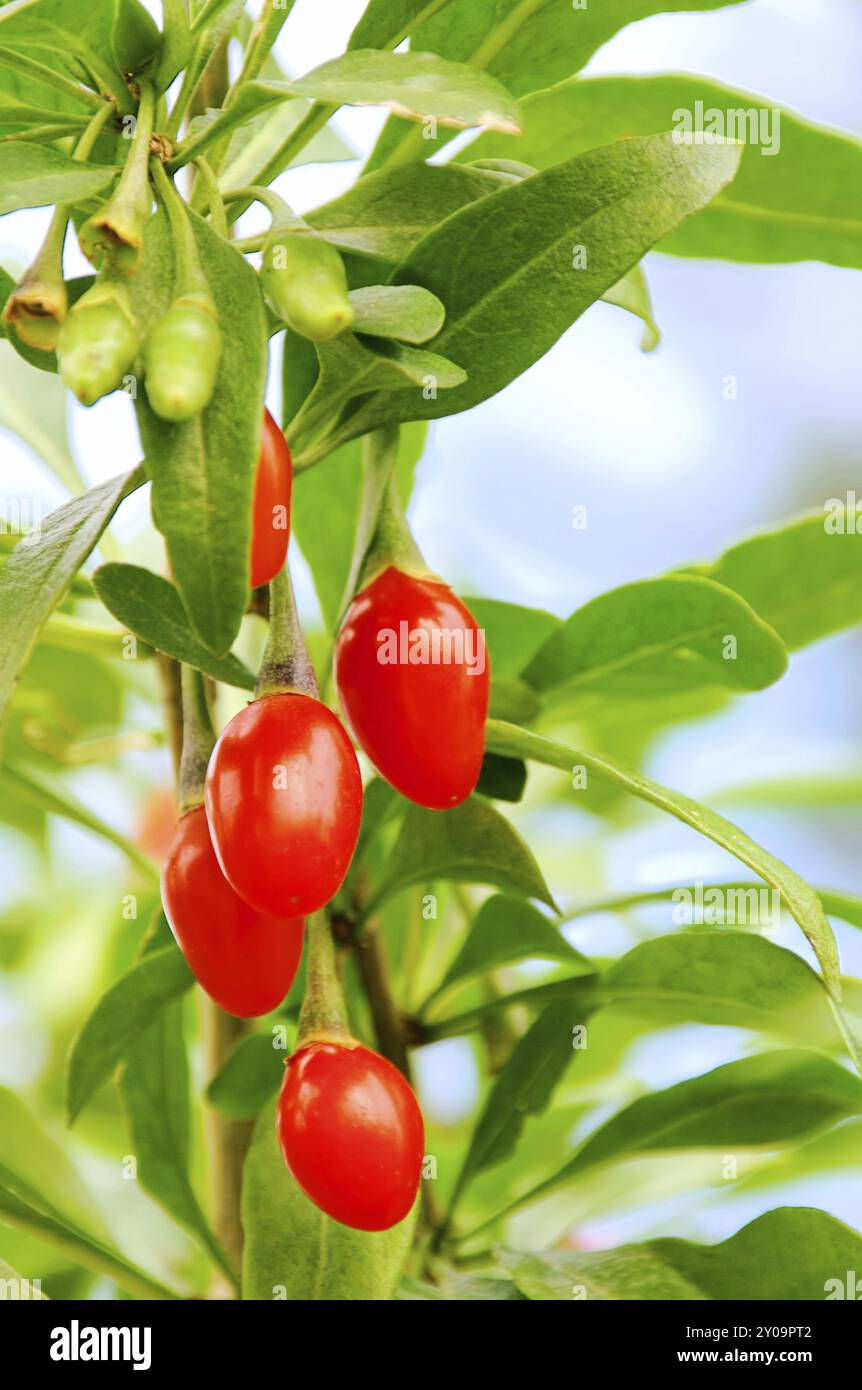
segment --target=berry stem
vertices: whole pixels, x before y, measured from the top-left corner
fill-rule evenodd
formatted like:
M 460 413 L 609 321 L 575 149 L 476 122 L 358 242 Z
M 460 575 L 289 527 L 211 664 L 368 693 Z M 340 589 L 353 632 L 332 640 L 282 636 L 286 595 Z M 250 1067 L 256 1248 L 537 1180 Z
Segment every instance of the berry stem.
M 310 914 L 307 925 L 307 970 L 305 994 L 300 1015 L 296 1047 L 297 1051 L 314 1041 L 332 1041 L 345 1045 L 355 1045 L 348 1023 L 342 990 L 337 971 L 335 947 L 326 909 Z
M 181 816 L 203 804 L 206 773 L 215 740 L 203 676 L 198 670 L 183 664 L 181 677 L 183 721 L 183 738 L 179 777 L 179 812 Z
M 431 574 L 419 548 L 411 534 L 399 493 L 397 479 L 393 473 L 389 477 L 378 512 L 376 530 L 361 567 L 356 587 L 359 591 L 364 588 L 384 570 L 392 566 L 409 573 L 426 576 Z
M 317 699 L 319 692 L 316 677 L 307 649 L 299 620 L 289 569 L 286 562 L 283 569 L 270 583 L 270 631 L 255 691 L 255 698 L 259 699 L 269 695 L 285 693 L 301 693 Z

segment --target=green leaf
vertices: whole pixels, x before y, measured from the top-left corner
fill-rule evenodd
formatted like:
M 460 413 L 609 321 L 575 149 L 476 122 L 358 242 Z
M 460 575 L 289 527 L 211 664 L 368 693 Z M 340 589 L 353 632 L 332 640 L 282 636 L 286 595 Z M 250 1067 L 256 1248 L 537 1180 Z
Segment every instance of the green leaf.
M 191 628 L 176 589 L 169 581 L 142 567 L 116 563 L 100 566 L 93 576 L 93 583 L 99 598 L 112 615 L 125 627 L 156 649 L 225 683 L 247 690 L 254 690 L 255 676 L 231 653 L 221 658 L 215 657 L 197 638 Z
M 312 446 L 320 434 L 352 399 L 376 391 L 383 392 L 387 401 L 403 391 L 411 398 L 436 395 L 438 390 L 451 391 L 465 382 L 465 373 L 460 366 L 437 353 L 382 338 L 360 338 L 348 331 L 329 341 L 318 345 L 319 375 L 311 394 L 290 425 L 289 439 L 298 469 L 304 468 L 303 449 Z
M 0 347 L 0 369 L 3 383 L 0 392 L 0 427 L 7 429 L 48 468 L 69 491 L 78 493 L 85 486 L 69 449 L 67 431 L 67 393 L 60 380 L 34 375 L 27 353 L 56 360 L 53 354 L 43 354 L 20 343 L 15 334 L 15 339 Z M 19 346 L 25 350 L 18 353 Z
M 207 1100 L 218 1111 L 234 1120 L 254 1119 L 263 1107 L 280 1089 L 284 1076 L 284 1052 L 276 1047 L 273 1035 L 260 1033 L 243 1038 L 233 1050 L 222 1068 L 209 1084 L 206 1094 Z
M 38 1281 L 28 1279 L 23 1277 L 4 1260 L 0 1259 L 0 1287 L 4 1287 L 4 1299 L 14 1297 L 19 1301 L 27 1301 L 48 1300 L 48 1295 L 41 1292 L 38 1286 Z M 5 1287 L 10 1280 L 17 1288 L 17 1293 L 13 1295 L 6 1291 Z
M 78 162 L 55 148 L 21 141 L 0 146 L 0 216 L 19 209 L 39 207 L 59 203 L 81 203 L 106 189 L 115 177 L 116 171 L 108 167 Z
M 0 46 L 18 50 L 65 74 L 70 57 L 79 60 L 99 79 L 118 101 L 119 110 L 126 112 L 133 109 L 130 96 L 119 72 L 111 59 L 111 31 L 114 15 L 114 0 L 18 0 L 0 8 Z
M 164 39 L 162 48 L 153 77 L 158 92 L 166 91 L 180 71 L 187 66 L 193 50 L 194 42 L 190 29 L 186 0 L 162 0 Z
M 617 785 L 687 824 L 726 850 L 756 873 L 780 893 L 782 902 L 806 935 L 819 961 L 827 988 L 835 1001 L 840 999 L 839 963 L 835 939 L 816 893 L 807 882 L 728 820 L 694 800 L 622 767 L 606 756 L 575 750 L 509 725 L 488 721 L 485 746 L 490 751 L 533 759 L 568 772 L 577 766 Z
M 139 849 L 112 826 L 91 812 L 72 795 L 61 782 L 50 778 L 44 773 L 36 773 L 29 769 L 6 762 L 0 769 L 0 782 L 5 790 L 11 790 L 16 798 L 43 812 L 57 815 L 89 829 L 120 849 L 146 879 L 152 880 L 158 876 L 155 866 Z
M 445 315 L 442 303 L 432 294 L 418 286 L 394 286 L 376 285 L 350 291 L 349 297 L 354 310 L 353 332 L 397 339 L 413 344 L 424 343 L 440 331 Z
M 699 109 L 721 112 L 728 135 L 727 111 L 749 112 L 765 123 L 763 143 L 747 143 L 736 180 L 721 192 L 707 210 L 662 240 L 659 249 L 680 255 L 766 263 L 815 259 L 859 269 L 862 259 L 862 142 L 852 136 L 809 122 L 766 97 L 726 87 L 700 76 L 664 74 L 655 76 L 600 77 L 570 81 L 528 97 L 520 106 L 524 134 L 516 146 L 489 135 L 470 148 L 470 155 L 512 154 L 540 167 L 548 167 L 595 146 L 630 136 L 647 136 L 672 128 L 682 134 L 682 117 Z M 778 135 L 778 150 L 769 154 L 769 138 Z
M 513 6 L 508 0 L 454 0 L 420 26 L 413 36 L 411 45 L 487 69 L 517 96 L 553 86 L 576 74 L 597 50 L 625 26 L 656 13 L 715 9 L 741 0 L 614 0 L 613 4 L 594 2 L 576 6 L 556 0 L 538 0 Z M 403 123 L 390 119 L 370 160 L 370 169 L 393 156 L 405 137 Z M 447 142 L 447 134 L 429 144 L 425 154 L 430 155 Z M 504 154 L 517 159 L 521 157 L 510 143 Z
M 525 671 L 524 678 L 542 693 L 564 685 L 566 694 L 598 688 L 605 694 L 654 696 L 700 686 L 759 691 L 778 680 L 787 667 L 787 653 L 778 635 L 729 587 L 692 575 L 676 575 L 631 583 L 597 597 L 579 609 L 541 647 Z
M 434 811 L 413 805 L 408 810 L 388 860 L 386 875 L 367 911 L 376 910 L 380 902 L 413 883 L 423 883 L 439 878 L 492 885 L 526 897 L 536 898 L 556 910 L 556 906 L 532 852 L 510 823 L 488 803 L 472 798 L 452 810 Z
M 561 620 L 549 612 L 486 598 L 467 597 L 464 601 L 484 634 L 493 678 L 520 676 L 536 653 L 562 626 Z
M 522 760 L 506 758 L 493 754 L 486 754 L 483 758 L 479 779 L 476 788 L 476 793 L 489 798 L 516 803 L 522 799 L 526 785 L 527 777 L 527 766 Z
M 395 47 L 411 32 L 414 22 L 427 7 L 428 0 L 370 0 L 351 34 L 348 45 L 348 50 L 373 48 L 380 49 Z
M 184 164 L 204 153 L 213 142 L 221 140 L 228 134 L 271 108 L 292 100 L 294 94 L 290 85 L 284 82 L 256 80 L 245 83 L 226 106 L 219 108 L 211 108 L 204 114 L 194 118 L 190 124 L 187 135 L 178 148 L 172 166 Z
M 98 1002 L 71 1046 L 68 1063 L 67 1084 L 67 1107 L 69 1123 L 73 1122 L 98 1089 L 127 1055 L 130 1047 L 148 1028 L 153 1021 L 154 1011 L 179 998 L 195 981 L 178 947 L 170 946 L 146 956 L 106 992 Z
M 432 53 L 417 52 L 395 53 L 371 49 L 355 49 L 339 57 L 324 63 L 302 78 L 284 84 L 294 94 L 334 104 L 383 106 L 402 116 L 419 120 L 433 118 L 440 124 L 460 129 L 479 126 L 509 133 L 518 133 L 516 102 L 499 82 L 467 64 L 449 62 Z
M 229 145 L 223 168 L 219 176 L 219 184 L 223 191 L 243 187 L 256 181 L 261 169 L 266 168 L 310 108 L 310 103 L 300 99 L 294 99 L 269 108 L 235 131 Z M 290 166 L 295 167 L 308 163 L 341 161 L 353 158 L 354 152 L 329 123 L 291 159 Z
M 189 1177 L 189 1072 L 184 1033 L 182 998 L 175 998 L 148 1012 L 151 1021 L 124 1046 L 123 1062 L 118 1079 L 120 1093 L 128 1119 L 131 1147 L 137 1162 L 137 1177 L 141 1184 L 199 1243 L 232 1283 L 238 1287 L 238 1279 L 218 1241 L 210 1229 L 193 1188 Z M 177 956 L 176 947 L 163 945 L 172 938 L 166 919 L 160 909 L 139 964 L 166 953 Z
M 649 288 L 642 265 L 636 265 L 617 284 L 602 295 L 604 301 L 624 309 L 642 320 L 644 326 L 641 345 L 642 351 L 651 353 L 660 344 L 661 333 L 654 316 Z
M 711 565 L 698 571 L 707 577 L 739 593 L 780 635 L 791 651 L 862 622 L 862 535 L 855 532 L 855 518 L 843 501 L 837 501 L 834 509 L 796 520 L 778 530 L 761 533 L 733 547 Z M 846 533 L 834 530 L 834 525 L 841 526 Z
M 634 1101 L 593 1132 L 567 1165 L 539 1188 L 543 1192 L 569 1180 L 594 1165 L 616 1161 L 634 1154 L 667 1149 L 705 1148 L 736 1149 L 741 1146 L 773 1146 L 797 1141 L 862 1111 L 862 1081 L 837 1063 L 814 1052 L 790 1049 L 747 1057 Z
M 74 576 L 96 545 L 120 503 L 145 480 L 143 470 L 138 468 L 65 503 L 44 521 L 38 539 L 27 538 L 18 544 L 0 571 L 0 719 L 4 714 L 17 680 L 35 646 L 44 623 L 65 594 Z
M 151 410 L 144 391 L 138 393 L 137 412 L 148 472 L 153 481 L 153 517 L 166 539 L 174 577 L 193 629 L 204 644 L 219 656 L 227 651 L 236 635 L 248 602 L 252 496 L 259 451 L 266 369 L 266 320 L 257 275 L 246 260 L 195 214 L 190 213 L 203 270 L 218 308 L 224 348 L 213 398 L 200 417 L 178 425 L 161 419 Z M 140 291 L 165 305 L 173 283 L 171 243 L 163 214 L 149 223 L 145 265 L 139 279 L 150 278 Z
M 514 961 L 530 958 L 559 961 L 571 968 L 572 975 L 593 975 L 596 968 L 570 944 L 555 925 L 534 907 L 522 899 L 495 894 L 482 905 L 464 942 L 441 982 L 423 1008 L 424 1013 L 432 1001 L 456 983 Z
M 275 1106 L 270 1104 L 258 1119 L 244 1169 L 242 1219 L 245 1238 L 243 1269 L 243 1296 L 246 1300 L 331 1301 L 388 1301 L 393 1297 L 413 1233 L 416 1211 L 386 1232 L 357 1231 L 331 1219 L 307 1199 L 286 1169 L 275 1134 Z
M 67 1253 L 77 1263 L 111 1279 L 137 1298 L 153 1299 L 173 1298 L 177 1296 L 113 1250 L 92 1227 L 92 1204 L 63 1152 L 35 1123 L 16 1094 L 0 1088 L 0 1222 L 21 1229 Z
M 380 171 L 362 178 L 339 197 L 308 214 L 305 220 L 340 249 L 378 258 L 394 265 L 406 258 L 414 246 L 434 227 L 466 205 L 499 189 L 502 181 L 491 173 L 455 165 L 431 166 L 421 163 L 390 171 Z
M 589 153 L 517 183 L 506 183 L 497 191 L 455 213 L 418 243 L 392 277 L 398 283 L 422 284 L 444 302 L 447 322 L 429 346 L 458 364 L 468 373 L 466 384 L 429 401 L 416 390 L 388 399 L 376 397 L 354 414 L 350 427 L 355 434 L 385 418 L 421 418 L 459 412 L 495 394 L 547 352 L 564 331 L 641 259 L 646 250 L 683 219 L 705 205 L 734 175 L 740 155 L 739 146 L 680 146 L 669 135 L 643 140 L 627 140 Z M 489 244 L 496 248 L 493 257 L 485 254 Z
M 299 475 L 294 489 L 291 519 L 292 531 L 310 567 L 325 623 L 333 631 L 340 617 L 351 572 L 363 498 L 362 450 L 359 441 L 354 441 L 334 452 L 312 469 Z M 413 423 L 400 430 L 395 470 L 404 504 L 408 500 L 416 466 L 424 448 L 427 426 Z
M 574 1017 L 570 1001 L 563 1000 L 551 1004 L 539 1016 L 517 1044 L 493 1085 L 475 1128 L 467 1155 L 456 1182 L 451 1202 L 452 1209 L 470 1180 L 483 1170 L 507 1158 L 514 1149 L 528 1115 L 539 1115 L 547 1108 L 556 1086 L 576 1054 L 572 1042 L 572 1024 L 583 1020 Z
M 538 1255 L 502 1251 L 497 1258 L 522 1292 L 531 1300 L 571 1300 L 575 1296 L 595 1301 L 637 1299 L 641 1301 L 693 1300 L 823 1300 L 826 1291 L 844 1283 L 846 1270 L 858 1268 L 862 1252 L 862 1237 L 829 1214 L 809 1208 L 778 1208 L 755 1219 L 726 1241 L 710 1246 L 677 1239 L 660 1239 L 603 1251 L 554 1252 Z
M 162 44 L 161 32 L 149 12 L 139 0 L 115 0 L 115 10 L 111 37 L 114 62 L 121 72 L 135 74 L 148 66 L 158 54 Z

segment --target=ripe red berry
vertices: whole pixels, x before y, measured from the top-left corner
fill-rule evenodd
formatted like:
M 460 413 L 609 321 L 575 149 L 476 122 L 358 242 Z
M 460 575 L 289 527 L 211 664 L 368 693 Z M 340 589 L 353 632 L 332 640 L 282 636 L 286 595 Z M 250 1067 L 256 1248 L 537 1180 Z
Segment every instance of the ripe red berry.
M 169 852 L 162 880 L 163 905 L 172 931 L 200 985 L 225 1011 L 241 1018 L 267 1014 L 281 1003 L 291 987 L 302 953 L 304 930 L 303 918 L 272 917 L 253 909 L 234 892 L 222 873 L 214 853 L 203 805 L 182 816 Z
M 326 706 L 311 696 L 293 692 L 265 696 L 242 709 L 223 730 L 210 760 L 206 783 L 206 810 L 215 850 L 224 874 L 237 893 L 258 910 L 281 915 L 306 915 L 324 906 L 338 890 L 346 874 L 357 843 L 362 809 L 361 773 L 352 744 L 342 724 Z
M 344 1225 L 364 1230 L 385 1230 L 403 1219 L 411 1209 L 419 1187 L 424 1153 L 424 1125 L 416 1097 L 401 1073 L 387 1059 L 364 1047 L 316 1041 L 301 1049 L 288 1062 L 278 1108 L 278 1135 L 285 1161 L 296 1182 L 317 1206 Z
M 355 738 L 382 775 L 404 796 L 431 809 L 448 809 L 463 802 L 475 788 L 481 770 L 490 676 L 482 634 L 468 609 L 445 583 L 431 577 L 416 577 L 390 565 L 355 597 L 341 628 L 335 650 L 335 681 L 344 713 Z
M 288 548 L 289 536 L 292 476 L 292 464 L 290 451 L 284 436 L 269 411 L 265 409 L 260 452 L 255 484 L 252 522 L 251 585 L 255 587 L 269 582 L 283 568 Z

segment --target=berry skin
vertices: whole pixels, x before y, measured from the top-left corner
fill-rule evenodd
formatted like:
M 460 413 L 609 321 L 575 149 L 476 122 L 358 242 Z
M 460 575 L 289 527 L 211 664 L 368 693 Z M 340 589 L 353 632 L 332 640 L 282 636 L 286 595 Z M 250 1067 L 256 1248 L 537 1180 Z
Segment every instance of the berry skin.
M 410 1212 L 418 1192 L 424 1153 L 424 1125 L 416 1097 L 401 1073 L 386 1059 L 363 1046 L 314 1041 L 289 1058 L 278 1107 L 277 1132 L 285 1161 L 298 1185 L 319 1208 L 344 1225 L 367 1231 L 385 1230 L 402 1220 Z
M 206 810 L 213 842 L 222 870 L 235 891 L 256 909 L 282 916 L 306 915 L 324 906 L 336 893 L 346 874 L 357 843 L 362 809 L 361 774 L 354 749 L 342 724 L 326 706 L 311 696 L 294 692 L 265 696 L 242 709 L 224 729 L 212 754 L 206 780 Z
M 277 1007 L 287 995 L 297 971 L 303 947 L 304 925 L 302 918 L 278 918 L 255 911 L 236 894 L 221 872 L 212 845 L 203 806 L 186 813 L 179 822 L 163 874 L 162 893 L 165 912 L 175 937 L 195 977 L 211 998 L 229 1013 L 242 1018 L 264 1015 Z
M 489 692 L 490 674 L 483 640 L 473 616 L 447 585 L 431 576 L 417 577 L 390 565 L 355 597 L 340 629 L 335 652 L 335 682 L 347 722 L 360 746 L 386 780 L 407 798 L 430 809 L 449 809 L 463 802 L 474 790 L 481 770 Z M 472 674 L 468 660 L 420 663 L 422 637 L 433 655 L 433 638 L 452 633 L 463 639 L 462 658 L 471 654 L 476 674 Z M 385 660 L 388 642 L 390 656 L 398 645 L 398 660 Z M 407 636 L 418 632 L 415 644 Z
M 282 432 L 269 412 L 265 410 L 259 459 L 255 484 L 253 508 L 251 560 L 251 586 L 255 588 L 270 581 L 283 567 L 288 549 L 292 482 L 292 462 L 289 448 Z

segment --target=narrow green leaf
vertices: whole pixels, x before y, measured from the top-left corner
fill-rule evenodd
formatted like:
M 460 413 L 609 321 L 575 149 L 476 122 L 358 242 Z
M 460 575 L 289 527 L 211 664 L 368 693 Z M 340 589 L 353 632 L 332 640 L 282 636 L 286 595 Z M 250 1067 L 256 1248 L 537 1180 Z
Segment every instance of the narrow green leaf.
M 437 878 L 492 885 L 516 894 L 538 899 L 556 910 L 556 905 L 531 850 L 510 823 L 490 805 L 473 797 L 452 810 L 434 811 L 412 805 L 407 812 L 389 858 L 384 879 L 366 912 L 375 911 L 382 901 L 412 884 L 431 881 Z
M 381 171 L 362 178 L 337 198 L 308 214 L 306 219 L 312 227 L 341 249 L 385 260 L 393 265 L 406 259 L 412 248 L 433 228 L 464 206 L 499 189 L 502 181 L 491 173 L 456 165 L 432 166 L 421 163 L 390 171 Z
M 735 546 L 699 573 L 738 592 L 779 634 L 792 651 L 828 635 L 862 623 L 862 533 L 856 532 L 854 513 L 848 509 L 845 499 L 838 499 L 822 512 L 793 521 L 782 529 L 761 533 Z
M 515 144 L 489 134 L 470 148 L 469 157 L 510 153 L 544 169 L 600 144 L 633 136 L 648 136 L 673 128 L 684 139 L 686 122 L 700 114 L 707 140 L 715 130 L 746 142 L 738 176 L 705 211 L 667 236 L 658 249 L 680 255 L 766 263 L 815 259 L 859 269 L 862 258 L 862 143 L 855 137 L 809 121 L 777 104 L 772 98 L 723 86 L 700 75 L 664 74 L 652 76 L 598 77 L 568 81 L 528 97 L 519 105 L 524 134 Z
M 198 217 L 191 214 L 203 270 L 218 308 L 224 348 L 213 398 L 200 417 L 178 425 L 161 419 L 151 410 L 144 390 L 138 393 L 137 412 L 148 472 L 153 481 L 153 517 L 166 540 L 173 573 L 191 624 L 201 641 L 217 655 L 223 655 L 233 642 L 248 602 L 252 495 L 259 450 L 266 371 L 266 319 L 257 275 L 245 259 Z M 140 295 L 149 296 L 155 309 L 165 306 L 173 283 L 172 250 L 163 215 L 150 222 Z
M 551 1004 L 535 1021 L 525 1035 L 520 1039 L 493 1085 L 475 1128 L 467 1154 L 454 1188 L 450 1209 L 455 1207 L 460 1196 L 471 1179 L 487 1168 L 509 1156 L 514 1149 L 528 1115 L 539 1115 L 549 1104 L 555 1088 L 576 1055 L 572 1042 L 572 1024 L 582 1022 L 582 1016 L 574 1014 L 570 1001 L 562 1000 Z
M 835 1000 L 840 1000 L 839 962 L 835 938 L 816 893 L 807 882 L 728 820 L 694 800 L 651 781 L 635 771 L 625 769 L 606 756 L 575 750 L 510 725 L 489 721 L 485 745 L 490 751 L 533 759 L 568 772 L 577 766 L 617 785 L 687 824 L 725 849 L 779 891 L 782 902 L 806 935 L 819 961 L 828 990 Z
M 432 1001 L 456 983 L 514 961 L 529 958 L 558 961 L 569 967 L 573 975 L 594 975 L 595 967 L 572 946 L 551 921 L 528 902 L 503 895 L 494 895 L 482 905 L 461 948 L 438 986 L 423 1008 L 424 1013 Z
M 103 995 L 72 1044 L 69 1055 L 67 1079 L 67 1106 L 69 1122 L 73 1123 L 93 1095 L 126 1056 L 131 1045 L 153 1022 L 154 1011 L 179 998 L 193 983 L 194 979 L 178 947 L 169 946 L 145 957 Z
M 43 812 L 56 815 L 86 828 L 119 848 L 146 879 L 152 881 L 158 876 L 154 863 L 111 825 L 90 811 L 71 794 L 61 782 L 42 772 L 37 772 L 7 762 L 0 769 L 0 785 L 12 791 L 16 798 Z
M 35 646 L 44 623 L 65 594 L 74 576 L 94 548 L 122 500 L 144 482 L 144 472 L 138 468 L 71 500 L 52 513 L 41 526 L 39 539 L 20 541 L 0 572 L 0 720 L 4 714 L 18 678 Z
M 364 1232 L 342 1225 L 326 1215 L 306 1198 L 287 1170 L 276 1139 L 274 1105 L 268 1105 L 258 1119 L 244 1170 L 242 1216 L 245 1239 L 243 1267 L 243 1297 L 248 1300 L 329 1301 L 385 1301 L 392 1300 L 413 1233 L 415 1210 L 404 1221 L 384 1232 Z
M 125 627 L 156 649 L 225 683 L 247 690 L 254 690 L 255 676 L 231 653 L 216 658 L 193 633 L 176 588 L 169 581 L 142 567 L 116 563 L 100 566 L 92 577 L 98 597 L 113 616 Z
M 115 177 L 117 171 L 109 167 L 77 162 L 61 151 L 51 147 L 21 141 L 0 145 L 0 216 L 22 208 L 33 208 L 58 203 L 81 203 L 105 190 Z
M 460 129 L 478 126 L 512 134 L 519 132 L 516 103 L 498 81 L 466 64 L 449 62 L 432 53 L 419 52 L 395 53 L 371 49 L 354 49 L 340 57 L 324 63 L 305 76 L 284 85 L 294 94 L 334 104 L 383 106 L 402 116 L 419 120 L 433 118 L 442 125 Z
M 422 344 L 439 332 L 445 316 L 443 306 L 435 296 L 418 286 L 394 286 L 376 285 L 351 291 L 349 297 L 355 313 L 353 325 L 354 332 L 396 339 L 413 344 Z
M 273 1036 L 264 1032 L 243 1038 L 232 1051 L 225 1064 L 208 1086 L 206 1096 L 209 1103 L 220 1112 L 233 1120 L 254 1119 L 263 1107 L 279 1090 L 284 1077 L 284 1051 L 277 1048 Z
M 602 693 L 652 696 L 689 687 L 716 686 L 739 690 L 760 690 L 778 680 L 787 667 L 787 653 L 778 635 L 730 588 L 695 575 L 676 575 L 631 583 L 597 597 L 579 609 L 542 645 L 523 675 L 541 693 L 564 685 L 566 694 L 598 687 Z
M 459 210 L 419 242 L 392 276 L 395 282 L 423 285 L 444 302 L 447 322 L 429 347 L 460 365 L 467 372 L 467 383 L 428 401 L 416 390 L 388 400 L 374 398 L 352 416 L 351 429 L 358 433 L 384 418 L 423 419 L 461 411 L 495 394 L 547 352 L 577 318 L 629 271 L 651 246 L 686 217 L 708 203 L 734 176 L 741 152 L 739 145 L 684 146 L 667 135 L 643 140 L 631 139 L 596 150 L 517 183 L 506 182 L 499 190 Z
M 862 1255 L 862 1236 L 828 1214 L 813 1208 L 778 1208 L 755 1219 L 726 1241 L 710 1246 L 677 1239 L 662 1239 L 600 1251 L 562 1251 L 536 1255 L 502 1251 L 497 1258 L 524 1294 L 532 1300 L 572 1300 L 573 1292 L 594 1301 L 637 1299 L 643 1301 L 729 1300 L 820 1301 L 838 1285 L 846 1290 L 845 1271 L 857 1269 Z

